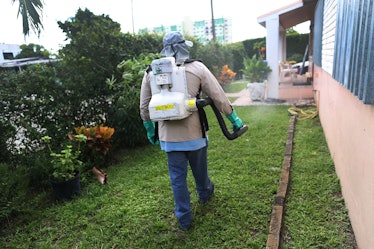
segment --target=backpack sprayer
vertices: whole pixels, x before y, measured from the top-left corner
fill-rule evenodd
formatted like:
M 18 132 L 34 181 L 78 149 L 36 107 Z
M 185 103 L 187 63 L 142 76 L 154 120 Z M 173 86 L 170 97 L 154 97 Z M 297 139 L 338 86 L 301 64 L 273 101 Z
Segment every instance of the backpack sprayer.
M 211 106 L 216 116 L 223 134 L 230 140 L 236 139 L 249 129 L 246 125 L 245 125 L 238 129 L 234 129 L 232 133 L 229 132 L 220 112 L 213 102 L 211 98 L 202 99 L 198 99 L 189 95 L 188 94 L 187 84 L 185 71 L 185 67 L 176 65 L 174 57 L 166 57 L 155 60 L 151 63 L 150 81 L 152 96 L 149 106 L 150 119 L 153 121 L 172 120 L 178 120 L 183 119 L 191 115 L 193 111 L 199 111 L 200 116 L 200 120 L 207 117 L 202 117 L 201 113 L 204 112 L 203 108 L 208 105 Z M 206 130 L 203 126 L 202 130 Z

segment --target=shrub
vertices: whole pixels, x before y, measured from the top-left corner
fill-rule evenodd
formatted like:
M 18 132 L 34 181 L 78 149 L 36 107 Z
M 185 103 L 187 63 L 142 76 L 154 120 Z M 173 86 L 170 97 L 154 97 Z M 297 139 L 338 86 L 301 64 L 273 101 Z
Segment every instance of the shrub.
M 265 64 L 263 60 L 261 59 L 257 59 L 257 55 L 253 55 L 252 58 L 244 58 L 243 62 L 245 67 L 246 68 L 241 71 L 243 72 L 246 79 L 250 79 L 249 80 L 251 83 L 256 82 L 262 82 L 266 79 L 268 74 L 271 70 L 269 66 Z
M 232 82 L 236 75 L 236 73 L 231 70 L 228 66 L 229 65 L 223 65 L 221 71 L 218 70 L 218 66 L 214 66 L 214 74 L 218 81 L 222 86 L 230 84 Z
M 87 137 L 86 146 L 81 150 L 83 151 L 82 156 L 82 160 L 88 163 L 90 168 L 94 166 L 105 167 L 108 161 L 109 151 L 112 145 L 111 142 L 112 135 L 114 134 L 114 128 L 106 126 L 100 126 L 86 127 L 82 126 L 80 127 L 76 127 L 75 131 L 77 135 L 83 135 Z M 69 139 L 76 140 L 76 135 L 69 134 Z
M 111 99 L 112 104 L 109 110 L 107 124 L 112 127 L 116 127 L 116 132 L 113 137 L 113 144 L 119 144 L 117 140 L 122 140 L 125 146 L 132 147 L 147 143 L 146 134 L 140 116 L 139 106 L 140 98 L 140 92 L 142 80 L 147 66 L 151 64 L 152 60 L 160 57 L 156 54 L 141 54 L 140 56 L 131 60 L 126 60 L 120 63 L 118 67 L 122 72 L 122 79 L 117 81 L 118 80 L 114 78 L 106 80 L 109 87 L 113 92 Z

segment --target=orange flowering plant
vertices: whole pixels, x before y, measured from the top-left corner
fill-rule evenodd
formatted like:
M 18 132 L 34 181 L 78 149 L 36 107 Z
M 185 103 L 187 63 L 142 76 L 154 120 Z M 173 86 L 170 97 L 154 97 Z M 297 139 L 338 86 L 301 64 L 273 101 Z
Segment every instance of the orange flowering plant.
M 83 134 L 87 137 L 87 141 L 86 142 L 88 147 L 91 148 L 95 149 L 95 151 L 103 153 L 105 155 L 107 155 L 111 146 L 111 144 L 110 140 L 112 136 L 114 133 L 114 128 L 113 128 L 106 126 L 98 126 L 90 127 L 80 126 L 82 127 L 77 127 L 76 126 L 75 131 L 77 135 Z M 70 139 L 74 140 L 74 136 L 73 135 L 69 135 Z
M 84 134 L 87 138 L 86 143 L 87 147 L 82 156 L 86 158 L 86 160 L 96 165 L 103 166 L 108 158 L 109 149 L 111 148 L 111 138 L 114 133 L 115 129 L 107 126 L 97 126 L 89 127 L 82 126 L 74 128 L 77 135 Z M 71 140 L 75 140 L 75 135 L 69 133 L 69 137 Z
M 215 75 L 217 79 L 221 85 L 226 85 L 231 83 L 232 82 L 236 75 L 236 73 L 230 69 L 228 65 L 224 65 L 221 70 L 222 71 L 218 72 L 218 67 L 216 66 L 214 67 Z

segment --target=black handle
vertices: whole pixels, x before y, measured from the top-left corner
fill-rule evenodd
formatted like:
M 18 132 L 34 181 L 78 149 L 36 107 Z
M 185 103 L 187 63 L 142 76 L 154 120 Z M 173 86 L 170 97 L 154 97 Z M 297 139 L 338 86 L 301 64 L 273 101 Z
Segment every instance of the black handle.
M 237 138 L 243 134 L 248 130 L 248 126 L 244 125 L 240 128 L 236 130 L 234 130 L 231 134 L 228 130 L 225 122 L 220 112 L 216 106 L 215 105 L 211 98 L 207 98 L 205 99 L 198 99 L 196 103 L 196 104 L 198 108 L 202 108 L 208 105 L 210 105 L 212 108 L 216 116 L 219 123 L 221 129 L 223 133 L 228 140 L 233 140 Z

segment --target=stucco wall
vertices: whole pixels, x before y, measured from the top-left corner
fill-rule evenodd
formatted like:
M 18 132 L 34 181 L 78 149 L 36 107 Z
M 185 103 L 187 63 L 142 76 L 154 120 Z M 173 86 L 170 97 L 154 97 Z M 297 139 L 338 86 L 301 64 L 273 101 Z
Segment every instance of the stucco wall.
M 15 44 L 0 44 L 0 62 L 3 62 L 4 60 L 3 52 L 4 53 L 12 53 L 14 57 L 21 52 L 20 46 Z
M 342 190 L 358 245 L 362 249 L 366 249 L 373 248 L 374 242 L 374 136 L 374 105 L 365 105 L 346 89 L 333 79 L 330 74 L 318 67 L 314 65 L 314 85 L 316 100 L 322 125 L 331 154 L 335 164 L 337 174 L 341 182 Z

